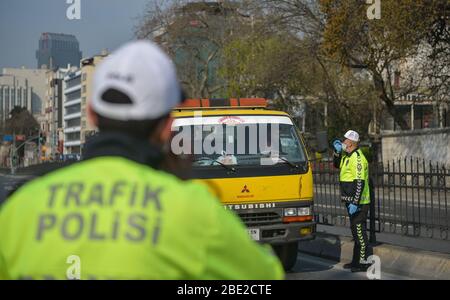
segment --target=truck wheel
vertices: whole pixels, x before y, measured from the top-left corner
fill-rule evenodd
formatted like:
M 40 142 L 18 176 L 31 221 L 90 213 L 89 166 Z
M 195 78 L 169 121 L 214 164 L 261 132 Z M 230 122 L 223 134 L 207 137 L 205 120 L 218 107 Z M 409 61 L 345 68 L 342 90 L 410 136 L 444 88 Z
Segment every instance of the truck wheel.
M 279 245 L 274 245 L 273 248 L 275 252 L 279 258 L 286 272 L 292 269 L 295 265 L 297 261 L 298 249 L 298 242 L 293 242 L 295 243 L 290 243 Z

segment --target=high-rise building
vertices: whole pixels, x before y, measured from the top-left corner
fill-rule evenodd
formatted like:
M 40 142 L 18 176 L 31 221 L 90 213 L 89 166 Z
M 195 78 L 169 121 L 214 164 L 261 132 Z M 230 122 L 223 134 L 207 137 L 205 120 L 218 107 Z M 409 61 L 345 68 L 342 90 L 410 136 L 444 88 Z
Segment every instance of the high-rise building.
M 33 114 L 38 121 L 42 116 L 42 104 L 45 98 L 46 90 L 46 74 L 47 70 L 43 69 L 11 68 L 4 68 L 2 74 L 0 74 L 0 119 L 3 120 L 7 119 L 11 110 L 16 106 L 25 107 Z
M 43 68 L 44 64 L 49 69 L 56 69 L 65 67 L 69 64 L 75 66 L 79 65 L 82 55 L 77 38 L 73 35 L 54 33 L 43 33 L 40 38 L 39 43 L 39 48 L 36 52 L 37 64 L 37 68 Z
M 31 107 L 31 101 L 32 87 L 30 87 L 28 81 L 23 78 L 17 78 L 13 75 L 2 74 L 0 77 L 0 121 L 6 120 L 9 116 L 10 111 L 16 106 L 27 107 L 30 111 Z

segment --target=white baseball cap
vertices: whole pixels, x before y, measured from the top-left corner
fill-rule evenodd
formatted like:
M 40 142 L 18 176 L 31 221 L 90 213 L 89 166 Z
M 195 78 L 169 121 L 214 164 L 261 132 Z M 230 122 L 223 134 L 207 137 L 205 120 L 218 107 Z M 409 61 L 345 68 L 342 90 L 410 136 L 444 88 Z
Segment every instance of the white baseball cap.
M 346 132 L 344 136 L 345 138 L 355 142 L 359 142 L 359 135 L 356 131 L 350 130 Z
M 150 120 L 159 118 L 170 112 L 181 100 L 181 90 L 174 65 L 169 57 L 157 46 L 152 42 L 141 40 L 127 43 L 102 61 L 95 71 L 93 86 L 93 92 L 91 101 L 92 109 L 97 113 L 105 117 L 121 121 L 136 120 Z M 126 99 L 125 103 L 117 100 L 118 96 Z M 111 91 L 116 95 L 110 100 Z

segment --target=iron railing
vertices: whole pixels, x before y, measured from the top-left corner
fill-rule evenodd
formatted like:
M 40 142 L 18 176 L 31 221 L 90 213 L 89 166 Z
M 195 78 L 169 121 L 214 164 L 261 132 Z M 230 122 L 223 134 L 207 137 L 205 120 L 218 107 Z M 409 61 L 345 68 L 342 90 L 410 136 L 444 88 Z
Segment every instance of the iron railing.
M 448 240 L 450 217 L 449 213 L 450 189 L 450 169 L 445 165 L 411 157 L 388 162 L 369 165 L 372 194 L 371 209 L 369 215 L 370 222 L 368 227 L 371 231 L 371 239 L 374 240 L 374 232 L 388 232 L 420 237 L 439 238 Z M 344 204 L 340 202 L 339 178 L 339 170 L 334 167 L 332 162 L 313 162 L 315 210 L 315 220 L 320 224 L 346 226 L 350 223 Z

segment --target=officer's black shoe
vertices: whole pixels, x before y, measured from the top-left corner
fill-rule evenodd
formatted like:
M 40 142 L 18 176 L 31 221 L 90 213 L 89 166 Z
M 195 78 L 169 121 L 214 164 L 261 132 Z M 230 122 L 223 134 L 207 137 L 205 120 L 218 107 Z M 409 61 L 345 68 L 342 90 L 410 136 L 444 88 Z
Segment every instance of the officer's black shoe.
M 366 272 L 367 270 L 371 265 L 372 264 L 358 264 L 351 267 L 351 272 Z
M 348 264 L 344 264 L 343 267 L 345 269 L 350 269 L 355 265 L 352 263 L 346 263 Z

